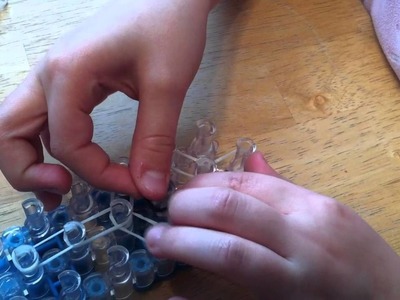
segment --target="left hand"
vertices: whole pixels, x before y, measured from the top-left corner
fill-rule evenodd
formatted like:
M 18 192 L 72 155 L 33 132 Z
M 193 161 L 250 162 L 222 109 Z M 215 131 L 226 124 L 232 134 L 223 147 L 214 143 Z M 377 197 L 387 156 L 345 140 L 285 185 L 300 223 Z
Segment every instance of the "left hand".
M 300 187 L 278 177 L 277 173 L 265 163 L 261 154 L 256 152 L 247 162 L 247 171 L 256 171 L 260 173 L 215 173 L 198 176 L 172 197 L 169 209 L 171 225 L 158 225 L 149 230 L 146 236 L 148 248 L 154 255 L 180 261 L 218 274 L 248 288 L 262 299 L 400 299 L 400 259 L 385 241 L 365 222 L 349 208 L 335 200 Z
M 39 199 L 43 201 L 47 211 L 59 206 L 61 195 L 69 191 L 72 180 L 67 168 L 92 185 L 98 188 L 136 196 L 141 195 L 152 200 L 159 200 L 165 197 L 180 110 L 186 93 L 199 67 L 205 46 L 208 15 L 217 0 L 119 0 L 109 2 L 98 12 L 69 33 L 60 38 L 30 72 L 27 77 L 0 105 L 0 170 L 14 188 L 20 191 L 33 191 Z M 129 168 L 110 161 L 108 154 L 97 144 L 92 141 L 94 127 L 90 112 L 116 90 L 122 92 L 140 102 L 130 155 Z M 44 161 L 42 142 L 50 154 L 63 164 L 50 164 Z

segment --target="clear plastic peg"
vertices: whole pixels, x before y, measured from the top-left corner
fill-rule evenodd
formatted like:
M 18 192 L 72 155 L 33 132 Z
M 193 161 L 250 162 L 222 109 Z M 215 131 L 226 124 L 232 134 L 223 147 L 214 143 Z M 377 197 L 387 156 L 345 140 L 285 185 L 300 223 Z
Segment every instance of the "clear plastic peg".
M 50 224 L 52 233 L 58 232 L 59 230 L 63 229 L 63 227 L 67 222 L 71 221 L 70 215 L 69 214 L 68 207 L 64 205 L 60 205 L 60 206 L 56 208 L 56 209 L 49 213 Z
M 115 192 L 113 198 L 120 198 L 130 201 L 133 206 L 133 199 L 129 196 L 131 195 Z M 119 156 L 117 163 L 128 168 L 129 166 L 129 157 L 121 156 L 120 158 Z
M 98 211 L 102 211 L 109 208 L 110 206 L 111 201 L 114 197 L 114 193 L 112 192 L 105 191 L 96 189 L 92 187 L 90 190 L 90 194 L 93 198 L 97 205 L 98 209 Z M 108 228 L 112 226 L 111 222 L 109 218 L 108 214 L 100 215 L 97 219 L 97 224 L 106 228 Z
M 91 246 L 95 259 L 94 263 L 96 272 L 103 273 L 108 272 L 109 268 L 109 260 L 107 250 L 116 243 L 114 235 L 111 231 L 109 234 L 97 237 L 96 239 L 92 241 Z M 105 228 L 100 226 L 92 230 L 89 237 L 94 236 L 101 233 L 105 231 Z
M 31 198 L 22 202 L 22 207 L 26 216 L 25 225 L 28 229 L 33 242 L 38 242 L 47 237 L 50 233 L 50 222 L 47 216 L 44 211 L 44 207 L 42 202 L 35 198 Z
M 93 269 L 94 265 L 89 245 L 85 245 L 79 246 L 79 244 L 85 240 L 86 236 L 86 231 L 85 227 L 82 223 L 75 221 L 70 221 L 64 225 L 64 239 L 65 243 L 69 246 L 74 246 L 70 252 L 70 260 L 75 269 L 81 276 L 85 276 L 89 274 Z
M 130 258 L 131 269 L 135 280 L 135 284 L 137 288 L 142 289 L 149 287 L 154 282 L 155 276 L 155 266 L 153 260 L 145 249 L 135 250 L 131 255 Z
M 7 256 L 4 250 L 2 241 L 0 239 L 0 274 L 7 272 L 10 268 L 10 264 L 7 258 Z
M 53 248 L 48 250 L 42 255 L 42 261 L 46 261 L 47 259 L 54 258 L 46 264 L 45 263 L 44 268 L 46 273 L 49 278 L 54 281 L 57 281 L 58 275 L 62 272 L 66 270 L 69 266 L 68 258 L 66 254 L 62 255 L 57 255 L 61 250 L 57 248 Z
M 133 231 L 133 217 L 132 213 L 133 209 L 132 204 L 128 201 L 124 199 L 113 199 L 111 202 L 111 209 L 110 218 L 115 221 L 116 225 L 122 225 L 126 230 Z M 114 232 L 117 244 L 121 245 L 128 249 L 128 251 L 133 251 L 135 244 L 134 236 L 133 236 L 126 232 L 121 230 L 118 230 Z
M 111 289 L 110 284 L 108 281 L 102 274 L 96 272 L 91 274 L 83 280 L 83 286 L 87 296 L 87 300 L 112 300 L 110 291 Z
M 128 250 L 124 247 L 119 245 L 115 245 L 108 249 L 108 253 L 110 261 L 109 275 L 115 294 L 115 298 L 118 300 L 127 299 L 131 299 L 133 292 L 133 286 L 132 275 L 129 262 L 129 254 Z
M 72 270 L 66 270 L 62 272 L 61 272 L 58 277 L 61 287 L 60 300 L 85 300 L 86 298 L 85 293 L 81 285 L 81 278 L 80 276 L 76 271 Z
M 185 152 L 190 155 L 197 158 L 204 156 L 208 158 L 213 160 L 217 154 L 218 144 L 215 140 L 216 127 L 215 127 L 214 123 L 205 119 L 201 119 L 196 122 L 197 132 L 195 137 Z
M 216 171 L 217 170 L 217 166 L 214 160 L 210 159 L 207 157 L 201 157 L 196 160 L 196 175 L 199 174 L 212 173 Z
M 243 171 L 244 169 L 244 165 L 246 160 L 250 155 L 256 151 L 256 145 L 253 140 L 252 140 L 248 138 L 239 138 L 236 143 L 236 149 L 235 156 L 231 162 L 230 162 L 228 167 L 227 170 L 230 171 Z
M 9 255 L 10 254 L 11 254 L 14 249 L 21 245 L 26 244 L 32 244 L 32 240 L 28 229 L 24 226 L 11 226 L 4 231 L 1 238 L 3 245 L 4 251 L 7 251 Z
M 166 277 L 172 274 L 175 270 L 176 262 L 172 260 L 166 259 L 155 259 L 156 272 L 157 276 L 162 277 Z
M 182 186 L 195 176 L 196 168 L 196 157 L 190 156 L 187 155 L 184 150 L 176 149 L 173 154 L 172 161 L 172 165 L 171 182 L 178 188 Z
M 71 191 L 72 195 L 69 206 L 72 219 L 78 221 L 82 221 L 97 213 L 98 209 L 97 205 L 90 193 L 89 187 L 87 183 L 81 182 L 77 182 L 72 186 Z M 97 225 L 97 221 L 95 219 L 85 223 L 86 230 L 89 231 Z
M 0 299 L 4 299 L 5 300 L 10 299 L 14 297 L 21 296 L 25 295 L 24 294 L 25 285 L 24 285 L 20 276 L 16 272 L 12 272 L 8 272 L 0 273 Z
M 33 246 L 29 245 L 22 245 L 14 249 L 12 253 L 12 260 L 14 265 L 19 272 L 22 276 L 23 280 L 26 285 L 29 295 L 29 299 L 41 299 L 50 294 L 50 289 L 47 281 L 44 275 L 43 267 L 39 266 L 39 254 Z

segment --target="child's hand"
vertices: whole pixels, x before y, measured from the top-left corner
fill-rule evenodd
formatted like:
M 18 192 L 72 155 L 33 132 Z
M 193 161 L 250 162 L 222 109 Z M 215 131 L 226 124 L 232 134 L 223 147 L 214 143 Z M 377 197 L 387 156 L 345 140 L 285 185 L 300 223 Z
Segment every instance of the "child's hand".
M 172 225 L 160 225 L 153 228 L 148 232 L 146 237 L 149 249 L 154 255 L 172 259 L 214 272 L 247 287 L 262 299 L 400 299 L 400 259 L 382 238 L 357 215 L 347 207 L 332 199 L 315 193 L 276 177 L 275 171 L 264 162 L 261 153 L 256 153 L 247 162 L 247 171 L 256 171 L 264 174 L 246 172 L 240 173 L 217 173 L 198 176 L 188 184 L 186 188 L 176 193 L 171 200 L 169 211 Z
M 0 168 L 13 187 L 22 191 L 35 191 L 44 202 L 56 194 L 67 193 L 71 184 L 71 176 L 64 167 L 44 164 L 40 138 L 50 154 L 85 180 L 100 188 L 132 194 L 138 193 L 155 200 L 162 197 L 166 192 L 172 152 L 174 148 L 177 123 L 184 97 L 199 67 L 205 44 L 207 16 L 216 0 L 154 0 L 128 1 L 112 1 L 93 17 L 57 42 L 30 73 L 25 80 L 0 106 Z M 140 100 L 129 170 L 120 165 L 111 163 L 107 154 L 96 144 L 92 143 L 93 126 L 90 114 L 94 107 L 103 101 L 107 96 L 116 91 L 121 91 L 134 99 Z

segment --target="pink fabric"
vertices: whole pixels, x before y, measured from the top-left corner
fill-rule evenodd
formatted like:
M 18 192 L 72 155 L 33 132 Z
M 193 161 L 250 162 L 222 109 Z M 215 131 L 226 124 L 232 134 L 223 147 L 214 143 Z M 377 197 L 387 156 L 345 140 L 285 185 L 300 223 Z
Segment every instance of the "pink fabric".
M 375 29 L 378 38 L 382 48 L 389 62 L 400 80 L 400 0 L 364 0 L 363 3 L 370 13 Z

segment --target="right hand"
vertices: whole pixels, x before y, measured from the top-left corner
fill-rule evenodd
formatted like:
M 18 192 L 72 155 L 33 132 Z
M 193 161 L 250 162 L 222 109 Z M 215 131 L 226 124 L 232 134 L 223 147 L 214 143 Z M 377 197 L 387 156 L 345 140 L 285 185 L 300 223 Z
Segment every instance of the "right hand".
M 313 192 L 282 179 L 264 160 L 260 153 L 254 153 L 246 163 L 246 172 L 223 172 L 199 175 L 171 197 L 169 207 L 170 225 L 157 225 L 149 230 L 145 236 L 148 248 L 154 256 L 180 261 L 216 273 L 248 288 L 261 299 L 400 299 L 400 258 L 380 236 L 352 210 L 333 199 Z
M 35 66 L 21 85 L 7 97 L 0 107 L 0 169 L 14 188 L 21 191 L 35 191 L 38 197 L 49 207 L 57 206 L 61 197 L 71 187 L 71 174 L 62 166 L 43 163 L 42 140 L 49 153 L 82 178 L 98 188 L 136 195 L 140 194 L 153 200 L 161 199 L 166 192 L 178 120 L 185 95 L 198 69 L 204 49 L 208 14 L 217 0 L 117 0 L 111 2 L 100 11 L 77 28 L 57 41 L 41 61 Z M 129 169 L 111 162 L 107 154 L 96 144 L 92 142 L 93 126 L 90 114 L 94 107 L 115 91 L 120 91 L 132 98 L 140 100 L 136 126 L 131 149 Z

